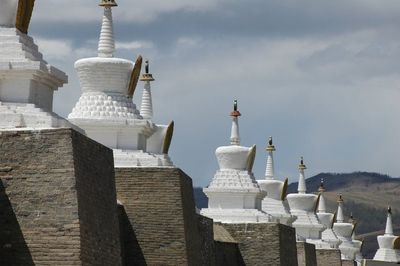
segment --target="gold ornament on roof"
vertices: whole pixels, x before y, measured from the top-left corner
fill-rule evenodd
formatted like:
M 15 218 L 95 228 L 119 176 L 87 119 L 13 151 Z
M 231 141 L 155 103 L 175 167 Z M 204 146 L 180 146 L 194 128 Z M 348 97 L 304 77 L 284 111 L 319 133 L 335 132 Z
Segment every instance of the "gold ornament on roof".
M 142 56 L 141 58 L 140 54 L 136 60 L 133 70 L 132 70 L 129 84 L 128 89 L 128 94 L 127 92 L 128 98 L 133 98 L 134 93 L 136 89 L 139 78 L 142 65 Z
M 253 167 L 254 165 L 256 154 L 256 145 L 253 145 L 250 149 L 248 154 L 247 165 L 247 170 L 248 172 L 252 172 Z
M 324 180 L 325 179 L 321 178 L 320 185 L 318 191 L 318 192 L 322 193 L 326 191 L 324 185 Z
M 163 154 L 168 154 L 169 152 L 170 147 L 172 140 L 174 129 L 174 121 L 171 121 L 169 125 L 168 126 L 165 137 L 163 143 Z
M 273 141 L 272 136 L 270 136 L 268 141 L 268 145 L 266 149 L 268 152 L 273 151 L 275 151 L 275 146 L 273 145 Z
M 114 1 L 116 0 L 101 0 L 101 3 L 100 1 L 99 6 L 108 7 L 114 7 L 119 5 Z
M 302 156 L 301 158 L 299 168 L 299 170 L 303 170 L 307 169 L 306 165 L 304 164 L 304 160 Z
M 286 178 L 283 185 L 281 193 L 281 200 L 284 201 L 287 195 L 288 183 L 288 178 Z
M 24 33 L 27 33 L 28 31 L 29 26 L 33 10 L 35 0 L 19 0 L 18 2 L 18 6 L 16 18 L 16 22 L 15 27 L 19 30 Z
M 153 81 L 155 80 L 149 70 L 149 60 L 146 60 L 145 63 L 145 72 L 140 79 L 142 81 Z

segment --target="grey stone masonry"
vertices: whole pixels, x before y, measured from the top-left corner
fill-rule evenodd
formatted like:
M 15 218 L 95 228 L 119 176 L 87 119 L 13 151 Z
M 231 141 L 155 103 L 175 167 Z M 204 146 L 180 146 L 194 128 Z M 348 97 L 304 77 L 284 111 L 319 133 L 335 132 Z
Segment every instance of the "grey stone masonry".
M 297 249 L 298 265 L 301 266 L 317 266 L 317 262 L 315 245 L 309 243 L 303 242 L 297 242 Z
M 116 196 L 114 176 L 113 155 L 111 150 L 79 133 L 70 128 L 35 131 L 12 131 L 0 132 L 0 265 L 14 266 L 47 265 L 83 265 L 116 266 L 121 265 Z
M 391 262 L 376 261 L 367 259 L 365 259 L 364 261 L 363 259 L 362 265 L 365 266 L 394 266 L 399 265 L 399 263 Z
M 284 266 L 298 266 L 297 257 L 295 229 L 285 225 L 274 223 L 257 223 L 255 224 L 222 224 L 223 226 L 238 243 L 239 249 L 245 265 L 268 265 L 275 266 L 279 265 Z
M 119 214 L 124 220 L 121 235 L 124 265 L 213 265 L 215 260 L 213 253 L 215 249 L 213 241 L 213 229 L 211 220 L 196 214 L 193 193 L 192 181 L 184 172 L 176 168 L 141 168 L 115 168 L 117 197 L 123 207 Z
M 339 249 L 316 249 L 316 253 L 317 265 L 320 266 L 326 265 L 333 266 L 342 266 L 341 255 L 341 253 Z
M 356 262 L 352 260 L 342 260 L 342 266 L 356 266 Z

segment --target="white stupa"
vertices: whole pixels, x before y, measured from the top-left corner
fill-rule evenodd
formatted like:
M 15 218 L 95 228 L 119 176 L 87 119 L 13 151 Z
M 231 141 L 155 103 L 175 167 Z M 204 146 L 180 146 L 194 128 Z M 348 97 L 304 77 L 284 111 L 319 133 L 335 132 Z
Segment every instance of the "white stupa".
M 266 193 L 266 197 L 262 201 L 261 205 L 261 209 L 265 212 L 271 215 L 280 221 L 278 222 L 287 225 L 291 225 L 294 218 L 290 213 L 287 205 L 286 198 L 286 194 L 288 186 L 288 180 L 286 177 L 285 181 L 277 180 L 274 177 L 274 164 L 273 153 L 275 150 L 275 146 L 273 145 L 272 136 L 269 139 L 268 145 L 266 149 L 268 153 L 266 164 L 265 179 L 257 180 L 261 190 Z
M 335 214 L 327 212 L 324 194 L 325 190 L 323 179 L 321 179 L 321 183 L 319 189 L 319 201 L 317 213 L 317 216 L 322 224 L 325 226 L 325 230 L 321 234 L 321 241 L 316 243 L 316 249 L 338 249 L 341 242 L 333 230 L 333 225 L 335 218 Z
M 325 228 L 320 222 L 318 218 L 315 213 L 318 201 L 318 196 L 313 194 L 307 194 L 306 191 L 307 190 L 306 185 L 304 172 L 306 168 L 302 157 L 299 166 L 299 172 L 298 193 L 292 193 L 287 195 L 287 199 L 290 209 L 290 213 L 297 218 L 291 225 L 296 229 L 296 233 L 297 241 L 306 241 L 308 242 L 319 241 L 321 237 L 321 233 Z
M 41 129 L 63 127 L 71 127 L 70 123 L 60 117 L 52 112 L 53 106 L 53 95 L 55 91 L 66 83 L 68 79 L 65 73 L 49 65 L 43 58 L 32 38 L 27 35 L 34 4 L 34 0 L 1 0 L 0 3 L 0 130 L 17 129 Z
M 385 231 L 384 235 L 377 236 L 378 245 L 379 243 L 379 248 L 374 256 L 373 260 L 380 261 L 400 263 L 400 237 L 394 235 L 393 231 L 392 216 L 392 212 L 390 207 L 388 208 L 387 217 Z
M 229 223 L 263 223 L 272 221 L 272 217 L 264 212 L 260 211 L 261 199 L 263 194 L 255 180 L 252 170 L 256 153 L 256 146 L 248 147 L 240 146 L 240 142 L 238 118 L 241 115 L 237 108 L 237 101 L 234 102 L 234 111 L 230 113 L 232 117 L 231 146 L 223 146 L 216 149 L 216 155 L 220 169 L 216 173 L 209 186 L 203 189 L 208 198 L 208 208 L 201 209 L 201 214 L 213 219 L 218 222 Z
M 354 222 L 345 222 L 343 210 L 343 205 L 344 203 L 342 195 L 339 195 L 338 202 L 337 216 L 336 221 L 333 226 L 334 231 L 338 237 L 342 242 L 339 246 L 341 252 L 341 256 L 342 260 L 356 260 L 356 254 L 360 252 L 361 245 L 353 241 L 353 235 L 355 227 Z
M 144 83 L 144 88 L 141 113 L 136 107 L 132 100 L 139 76 L 142 60 L 140 55 L 135 64 L 129 60 L 113 57 L 115 47 L 113 33 L 112 7 L 117 6 L 114 0 L 102 0 L 100 6 L 104 6 L 104 13 L 98 48 L 98 57 L 80 59 L 74 64 L 82 87 L 82 94 L 79 100 L 68 117 L 71 122 L 84 129 L 88 136 L 113 149 L 115 167 L 169 167 L 173 166 L 168 154 L 173 131 L 173 121 L 168 126 L 152 123 L 153 113 L 150 82 L 154 80 L 153 76 L 149 72 L 148 60 L 146 64 L 146 72 L 141 79 Z

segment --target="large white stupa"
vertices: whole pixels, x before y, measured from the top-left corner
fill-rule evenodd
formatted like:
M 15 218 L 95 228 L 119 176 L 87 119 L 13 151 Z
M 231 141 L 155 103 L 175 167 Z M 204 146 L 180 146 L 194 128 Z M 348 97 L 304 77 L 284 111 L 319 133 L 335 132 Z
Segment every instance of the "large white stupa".
M 373 260 L 380 261 L 400 263 L 400 237 L 394 235 L 393 231 L 392 216 L 392 212 L 390 207 L 388 208 L 387 217 L 385 231 L 384 235 L 377 236 L 378 245 L 379 243 L 379 248 L 374 256 Z
M 338 249 L 341 242 L 333 230 L 333 226 L 335 219 L 335 214 L 327 212 L 325 198 L 324 194 L 325 190 L 323 179 L 321 179 L 320 186 L 318 190 L 319 194 L 319 201 L 317 213 L 317 216 L 321 223 L 325 226 L 325 230 L 322 231 L 321 236 L 321 241 L 316 242 L 316 249 Z
M 114 0 L 102 0 L 100 6 L 104 7 L 104 12 L 97 57 L 80 59 L 75 64 L 82 89 L 82 94 L 79 100 L 68 117 L 69 121 L 84 129 L 87 135 L 97 141 L 113 149 L 115 167 L 169 167 L 173 166 L 168 154 L 173 132 L 173 121 L 168 125 L 158 125 L 152 122 L 153 114 L 150 82 L 155 80 L 149 72 L 149 65 L 146 61 L 146 71 L 141 78 L 144 83 L 144 88 L 141 111 L 138 110 L 132 100 L 140 73 L 142 61 L 140 55 L 135 63 L 129 60 L 114 57 L 115 45 L 113 33 L 112 7 L 118 6 Z
M 261 201 L 263 194 L 256 181 L 252 171 L 256 153 L 256 146 L 248 147 L 240 146 L 240 142 L 238 118 L 241 115 L 237 108 L 237 100 L 234 104 L 234 109 L 231 113 L 232 119 L 232 125 L 230 142 L 231 146 L 223 146 L 216 149 L 216 155 L 220 169 L 216 173 L 209 186 L 203 189 L 208 198 L 208 208 L 201 209 L 201 214 L 213 219 L 218 222 L 229 223 L 256 223 L 273 221 L 272 216 L 260 210 Z
M 347 260 L 356 261 L 356 255 L 360 253 L 361 245 L 357 242 L 353 242 L 353 235 L 355 228 L 355 224 L 352 222 L 345 222 L 343 207 L 344 201 L 342 195 L 339 195 L 338 201 L 338 205 L 336 221 L 333 226 L 333 229 L 335 233 L 342 242 L 339 246 L 341 252 L 341 256 L 342 260 Z
M 32 38 L 27 34 L 34 5 L 34 0 L 0 0 L 0 7 L 0 115 L 0 130 L 15 129 L 41 129 L 63 127 L 71 127 L 70 123 L 52 112 L 53 106 L 53 95 L 55 91 L 66 83 L 68 79 L 65 73 L 48 64 L 43 58 Z
M 287 199 L 290 209 L 290 213 L 297 218 L 291 225 L 296 229 L 296 233 L 297 241 L 306 241 L 308 242 L 319 241 L 321 237 L 321 232 L 326 228 L 321 223 L 315 213 L 318 202 L 318 196 L 314 194 L 306 194 L 307 187 L 306 189 L 305 175 L 304 173 L 307 168 L 304 162 L 302 157 L 299 166 L 299 172 L 298 193 L 292 193 L 287 195 Z
M 272 137 L 269 137 L 268 145 L 266 149 L 268 153 L 267 158 L 266 164 L 265 179 L 257 180 L 261 190 L 266 193 L 266 197 L 262 201 L 261 205 L 261 209 L 280 221 L 278 222 L 287 225 L 291 225 L 294 218 L 290 213 L 287 204 L 286 200 L 286 196 L 288 185 L 288 181 L 287 177 L 284 181 L 274 179 L 274 165 L 273 152 L 275 151 L 275 147 L 273 143 Z

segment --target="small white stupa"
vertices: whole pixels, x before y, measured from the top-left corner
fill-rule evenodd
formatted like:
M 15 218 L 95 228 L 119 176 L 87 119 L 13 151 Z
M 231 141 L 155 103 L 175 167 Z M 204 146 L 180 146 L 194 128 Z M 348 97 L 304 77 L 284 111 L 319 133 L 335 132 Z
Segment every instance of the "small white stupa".
M 306 194 L 306 186 L 304 170 L 307 169 L 302 156 L 299 167 L 299 172 L 298 193 L 292 193 L 287 195 L 287 199 L 290 209 L 290 213 L 297 218 L 291 225 L 296 229 L 296 233 L 297 241 L 304 241 L 311 242 L 320 240 L 321 236 L 321 233 L 325 228 L 320 222 L 318 218 L 315 213 L 317 206 L 318 200 L 318 196 L 313 194 Z
M 272 221 L 272 217 L 264 212 L 260 211 L 261 199 L 263 195 L 256 181 L 252 171 L 256 153 L 256 146 L 248 147 L 240 146 L 240 142 L 238 118 L 241 115 L 237 108 L 237 101 L 234 101 L 234 111 L 230 114 L 232 117 L 231 142 L 231 146 L 223 146 L 216 149 L 216 155 L 220 169 L 216 173 L 209 186 L 203 189 L 208 198 L 208 208 L 201 209 L 201 214 L 213 219 L 218 222 L 229 223 L 263 223 Z
M 321 180 L 320 186 L 318 190 L 319 194 L 319 201 L 317 213 L 317 216 L 322 224 L 327 228 L 321 233 L 321 241 L 315 244 L 317 249 L 338 249 L 341 242 L 333 230 L 333 226 L 335 218 L 335 214 L 326 211 L 326 206 L 324 194 L 325 190 L 323 178 Z
M 385 231 L 384 235 L 377 236 L 378 245 L 379 243 L 379 248 L 374 256 L 373 260 L 380 261 L 400 263 L 400 236 L 395 236 L 393 232 L 392 215 L 391 207 L 388 208 L 387 217 Z
M 68 79 L 65 73 L 49 65 L 43 58 L 32 38 L 27 34 L 34 5 L 34 0 L 0 0 L 0 130 L 15 129 L 40 129 L 64 127 L 71 127 L 70 123 L 52 112 L 53 106 L 53 95 L 55 91 L 66 83 Z
M 294 218 L 290 213 L 287 204 L 286 200 L 286 196 L 288 185 L 288 180 L 286 177 L 285 181 L 277 180 L 274 177 L 274 165 L 273 152 L 275 151 L 275 147 L 273 143 L 272 137 L 269 137 L 268 145 L 266 149 L 268 153 L 266 164 L 265 179 L 257 180 L 261 190 L 266 193 L 266 197 L 262 201 L 261 205 L 261 209 L 280 221 L 278 222 L 287 225 L 291 225 Z
M 118 6 L 114 0 L 102 0 L 100 6 L 104 7 L 104 13 L 98 48 L 98 57 L 80 59 L 75 64 L 82 89 L 82 94 L 79 100 L 68 117 L 70 121 L 85 130 L 87 135 L 97 141 L 113 149 L 115 167 L 169 167 L 173 166 L 168 154 L 173 132 L 173 121 L 168 126 L 152 123 L 153 113 L 150 82 L 155 80 L 149 72 L 149 64 L 146 60 L 146 71 L 141 78 L 144 83 L 144 88 L 141 113 L 136 107 L 132 100 L 139 77 L 142 63 L 142 59 L 140 55 L 134 65 L 132 61 L 114 57 L 115 46 L 113 32 L 112 7 Z
M 344 202 L 342 195 L 339 195 L 338 201 L 338 205 L 336 221 L 333 226 L 334 231 L 338 237 L 342 242 L 339 246 L 341 252 L 341 256 L 342 260 L 349 260 L 356 261 L 356 254 L 359 253 L 361 246 L 357 243 L 353 242 L 353 235 L 355 227 L 355 224 L 351 223 L 345 221 L 343 210 L 343 206 Z

